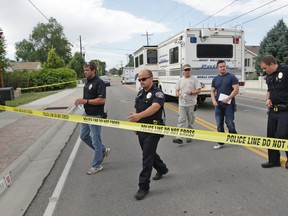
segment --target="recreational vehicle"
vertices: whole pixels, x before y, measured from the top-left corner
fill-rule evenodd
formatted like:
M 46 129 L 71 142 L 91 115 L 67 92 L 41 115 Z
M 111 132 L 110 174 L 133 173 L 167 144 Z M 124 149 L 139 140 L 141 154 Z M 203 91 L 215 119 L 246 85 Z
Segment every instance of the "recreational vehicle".
M 234 74 L 239 79 L 240 91 L 243 92 L 245 82 L 244 67 L 244 34 L 242 30 L 218 28 L 188 28 L 158 44 L 158 85 L 166 95 L 176 96 L 175 85 L 177 81 L 182 75 L 182 66 L 185 64 L 190 64 L 192 68 L 192 75 L 196 77 L 201 83 L 205 85 L 202 89 L 198 97 L 198 101 L 205 101 L 206 97 L 210 97 L 212 79 L 219 74 L 215 64 L 220 58 L 226 61 L 228 71 Z
M 140 71 L 144 69 L 148 69 L 152 71 L 153 75 L 153 81 L 157 86 L 158 84 L 158 77 L 157 50 L 157 46 L 142 46 L 141 48 L 134 52 L 134 72 L 136 77 Z M 140 84 L 136 78 L 136 89 L 138 89 L 140 88 Z

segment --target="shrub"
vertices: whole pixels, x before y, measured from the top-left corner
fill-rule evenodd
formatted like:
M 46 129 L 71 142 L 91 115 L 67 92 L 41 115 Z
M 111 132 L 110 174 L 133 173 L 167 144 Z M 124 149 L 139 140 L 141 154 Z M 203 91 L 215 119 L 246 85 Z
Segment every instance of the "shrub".
M 46 85 L 52 85 L 48 86 L 39 88 L 34 88 L 28 91 L 44 91 L 57 90 L 76 87 L 77 76 L 75 71 L 71 69 L 65 68 L 60 68 L 58 69 L 45 69 L 34 71 L 24 72 L 26 71 L 13 72 L 9 73 L 5 72 L 4 75 L 4 82 L 5 86 L 13 86 L 14 89 L 19 88 L 25 88 L 41 86 Z M 70 83 L 60 84 L 65 82 L 68 82 Z M 59 83 L 59 85 L 53 85 Z M 74 82 L 69 82 L 70 81 L 76 81 Z

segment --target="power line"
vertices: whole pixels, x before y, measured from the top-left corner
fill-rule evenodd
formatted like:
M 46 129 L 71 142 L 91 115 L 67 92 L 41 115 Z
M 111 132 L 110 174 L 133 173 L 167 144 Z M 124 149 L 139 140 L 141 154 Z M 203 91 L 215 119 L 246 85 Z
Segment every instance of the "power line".
M 284 9 L 283 8 L 288 6 L 288 4 L 285 5 L 280 7 L 269 12 L 254 18 L 244 22 L 241 24 L 243 25 L 257 19 L 269 14 L 276 11 L 280 9 Z
M 176 8 L 179 7 L 180 3 L 182 3 L 183 0 L 179 0 L 181 1 L 177 1 L 169 11 L 168 9 L 168 12 L 154 24 L 149 28 L 148 29 L 148 30 L 153 28 L 154 27 L 158 24 L 169 15 L 170 15 L 170 12 L 175 11 Z
M 128 49 L 116 47 L 106 46 L 108 45 L 103 46 L 89 45 L 87 45 L 87 43 L 90 44 L 91 44 L 91 41 L 86 39 L 84 39 L 85 44 L 86 42 L 86 47 L 87 46 L 99 49 L 107 49 L 107 50 L 111 49 L 118 50 L 122 50 L 126 52 L 129 51 L 133 51 L 130 49 Z M 83 39 L 82 40 L 83 42 Z
M 30 0 L 28 0 L 37 11 L 49 22 L 49 20 L 41 10 Z M 76 45 L 75 44 L 79 47 L 80 46 L 67 38 L 72 46 L 74 45 L 72 44 Z
M 227 8 L 233 4 L 237 1 L 239 0 L 234 0 L 234 1 L 226 6 L 215 13 L 211 15 L 205 19 L 198 23 L 192 26 L 193 27 L 194 27 L 202 23 L 215 15 Z
M 218 25 L 217 27 L 221 26 L 225 24 L 241 17 L 248 14 L 249 13 L 253 12 L 271 3 L 276 1 L 277 0 L 273 0 L 260 6 L 245 13 L 229 20 L 225 22 Z
M 177 18 L 173 20 L 174 24 L 176 22 L 185 15 L 191 11 L 191 8 L 190 8 L 183 13 Z M 205 1 L 203 0 L 201 1 L 199 1 L 198 4 L 197 4 L 193 7 L 196 8 L 200 5 L 202 1 Z
M 30 0 L 28 0 L 37 11 L 45 18 L 46 18 L 47 22 L 48 21 L 50 20 L 43 14 L 45 13 L 41 13 L 43 12 Z

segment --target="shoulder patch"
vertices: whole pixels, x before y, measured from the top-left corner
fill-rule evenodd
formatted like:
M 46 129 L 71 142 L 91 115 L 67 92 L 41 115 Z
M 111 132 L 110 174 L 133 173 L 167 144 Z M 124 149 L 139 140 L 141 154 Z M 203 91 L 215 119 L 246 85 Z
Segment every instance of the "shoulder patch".
M 155 95 L 155 97 L 160 98 L 164 98 L 164 94 L 161 92 L 157 92 Z

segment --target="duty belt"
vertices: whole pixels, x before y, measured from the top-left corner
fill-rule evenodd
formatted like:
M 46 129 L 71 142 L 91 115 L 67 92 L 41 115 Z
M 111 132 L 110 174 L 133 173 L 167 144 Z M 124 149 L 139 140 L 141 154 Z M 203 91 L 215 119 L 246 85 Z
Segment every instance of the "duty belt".
M 153 124 L 156 125 L 165 125 L 164 121 L 162 120 L 153 120 Z
M 287 111 L 288 109 L 288 105 L 286 104 L 278 104 L 276 105 L 272 105 L 274 106 L 270 109 L 275 112 L 283 111 Z

